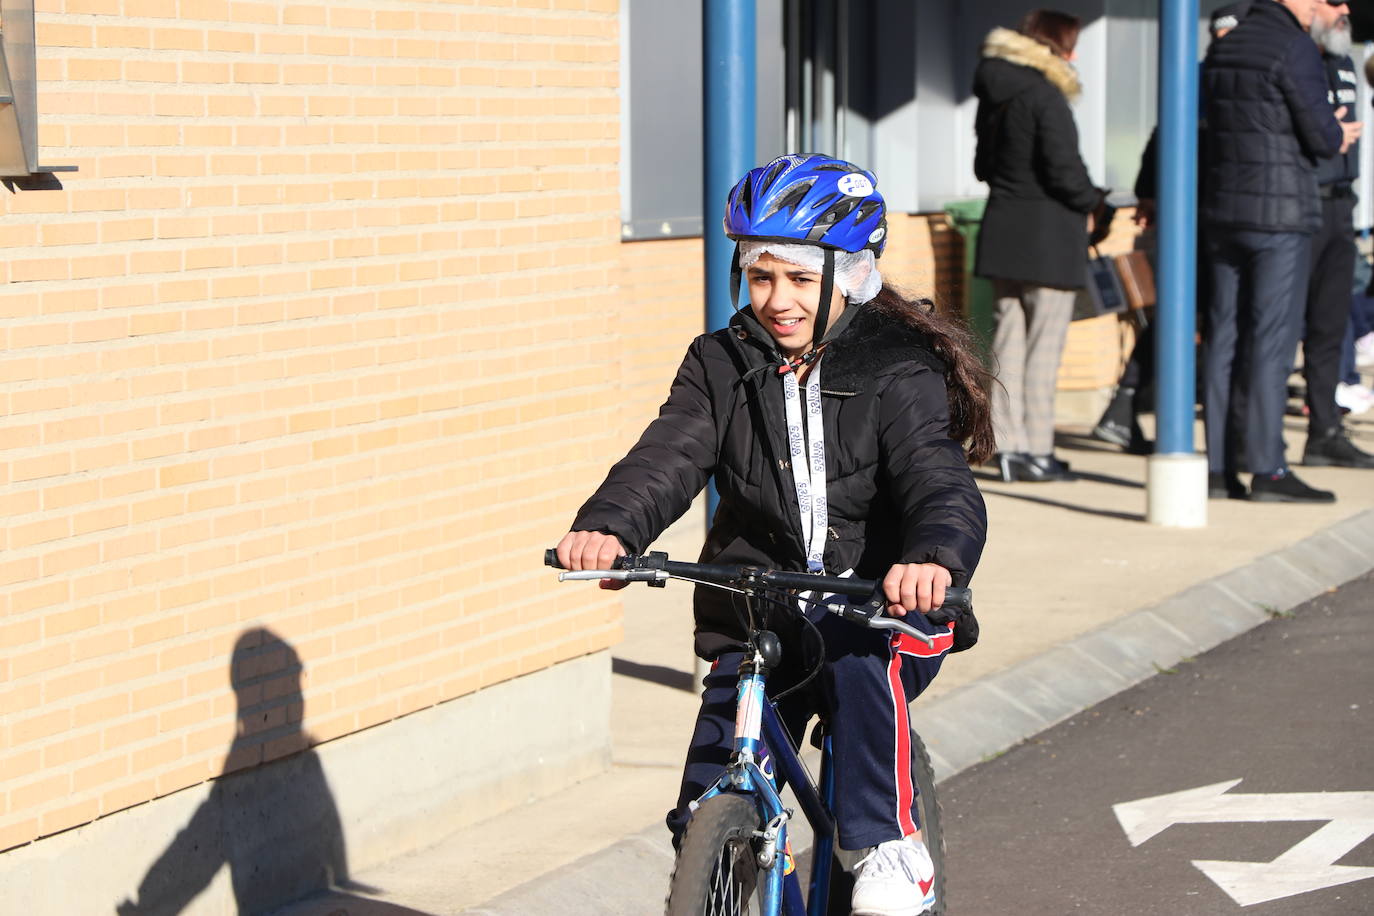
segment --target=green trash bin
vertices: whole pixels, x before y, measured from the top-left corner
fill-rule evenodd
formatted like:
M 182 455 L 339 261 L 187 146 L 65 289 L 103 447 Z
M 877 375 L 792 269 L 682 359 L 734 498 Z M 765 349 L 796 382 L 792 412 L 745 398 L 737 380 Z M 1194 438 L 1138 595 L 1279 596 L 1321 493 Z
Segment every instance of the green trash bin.
M 990 350 L 995 318 L 993 289 L 990 281 L 973 275 L 980 225 L 986 205 L 986 199 L 980 198 L 947 202 L 943 209 L 950 224 L 962 235 L 964 243 L 963 309 L 970 326 L 985 354 Z

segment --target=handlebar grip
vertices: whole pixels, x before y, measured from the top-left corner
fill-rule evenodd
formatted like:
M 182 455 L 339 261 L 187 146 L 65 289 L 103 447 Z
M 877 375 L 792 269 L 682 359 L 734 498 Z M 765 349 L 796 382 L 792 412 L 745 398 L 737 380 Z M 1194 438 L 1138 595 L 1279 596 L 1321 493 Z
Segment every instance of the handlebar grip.
M 557 558 L 556 549 L 551 548 L 545 550 L 544 561 L 544 565 L 561 570 L 566 568 L 559 563 Z M 614 568 L 619 569 L 624 568 L 623 563 L 624 557 L 618 557 L 614 564 Z
M 972 589 L 965 587 L 951 587 L 946 588 L 945 595 L 941 608 L 956 612 L 969 612 L 972 608 Z

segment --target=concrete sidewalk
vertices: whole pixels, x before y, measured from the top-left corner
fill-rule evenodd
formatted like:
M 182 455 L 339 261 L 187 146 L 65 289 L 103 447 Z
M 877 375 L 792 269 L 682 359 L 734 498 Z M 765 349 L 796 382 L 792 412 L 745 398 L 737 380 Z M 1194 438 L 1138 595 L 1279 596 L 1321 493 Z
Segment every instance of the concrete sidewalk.
M 979 470 L 991 522 L 988 547 L 973 586 L 983 636 L 975 650 L 951 657 L 933 685 L 912 707 L 942 778 L 958 772 L 1121 690 L 1374 567 L 1374 471 L 1298 468 L 1302 478 L 1339 495 L 1333 506 L 1211 501 L 1205 530 L 1162 529 L 1145 524 L 1145 463 L 1069 428 L 1060 437 L 1059 451 L 1082 476 L 1073 483 L 1003 484 Z M 675 797 L 682 755 L 696 709 L 688 586 L 676 582 L 664 590 L 626 589 L 625 642 L 614 649 L 613 769 L 564 792 L 460 831 L 438 846 L 353 877 L 367 889 L 324 895 L 282 910 L 278 916 L 383 916 L 389 914 L 492 916 L 641 914 L 659 911 L 672 861 L 662 817 Z M 654 545 L 679 558 L 694 559 L 703 531 L 695 512 Z M 1374 414 L 1346 421 L 1357 444 L 1374 452 Z M 1286 431 L 1294 463 L 1305 439 L 1305 423 L 1290 417 Z

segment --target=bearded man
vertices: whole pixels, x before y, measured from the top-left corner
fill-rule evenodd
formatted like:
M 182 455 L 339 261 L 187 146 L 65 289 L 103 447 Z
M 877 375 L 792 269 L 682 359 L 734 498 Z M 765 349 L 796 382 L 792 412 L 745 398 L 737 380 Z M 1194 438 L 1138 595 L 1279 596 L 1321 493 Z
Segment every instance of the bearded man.
M 1317 174 L 1322 210 L 1322 226 L 1312 239 L 1310 279 L 1306 298 L 1303 355 L 1309 430 L 1302 461 L 1303 465 L 1374 468 L 1374 456 L 1354 445 L 1343 428 L 1336 397 L 1341 351 L 1352 305 L 1352 288 L 1356 249 L 1352 214 L 1356 200 L 1353 188 L 1359 170 L 1358 141 L 1337 154 L 1319 161 Z M 1318 3 L 1309 31 L 1321 50 L 1328 86 L 1328 107 L 1342 122 L 1356 122 L 1357 72 L 1349 53 L 1352 44 L 1347 3 Z

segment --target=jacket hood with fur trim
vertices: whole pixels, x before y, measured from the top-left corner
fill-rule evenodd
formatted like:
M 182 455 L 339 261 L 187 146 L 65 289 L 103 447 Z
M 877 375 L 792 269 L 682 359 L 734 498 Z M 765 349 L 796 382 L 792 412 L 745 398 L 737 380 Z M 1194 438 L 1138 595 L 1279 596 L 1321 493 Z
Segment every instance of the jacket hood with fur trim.
M 1071 64 L 1046 45 L 1011 29 L 999 27 L 992 30 L 985 39 L 982 49 L 982 57 L 1001 60 L 1014 65 L 1030 68 L 1039 72 L 1071 101 L 1075 101 L 1081 92 L 1081 83 L 1077 73 Z M 996 83 L 987 87 L 991 101 L 1000 101 L 1017 94 L 1025 88 L 1020 82 L 1007 80 L 1004 86 Z

